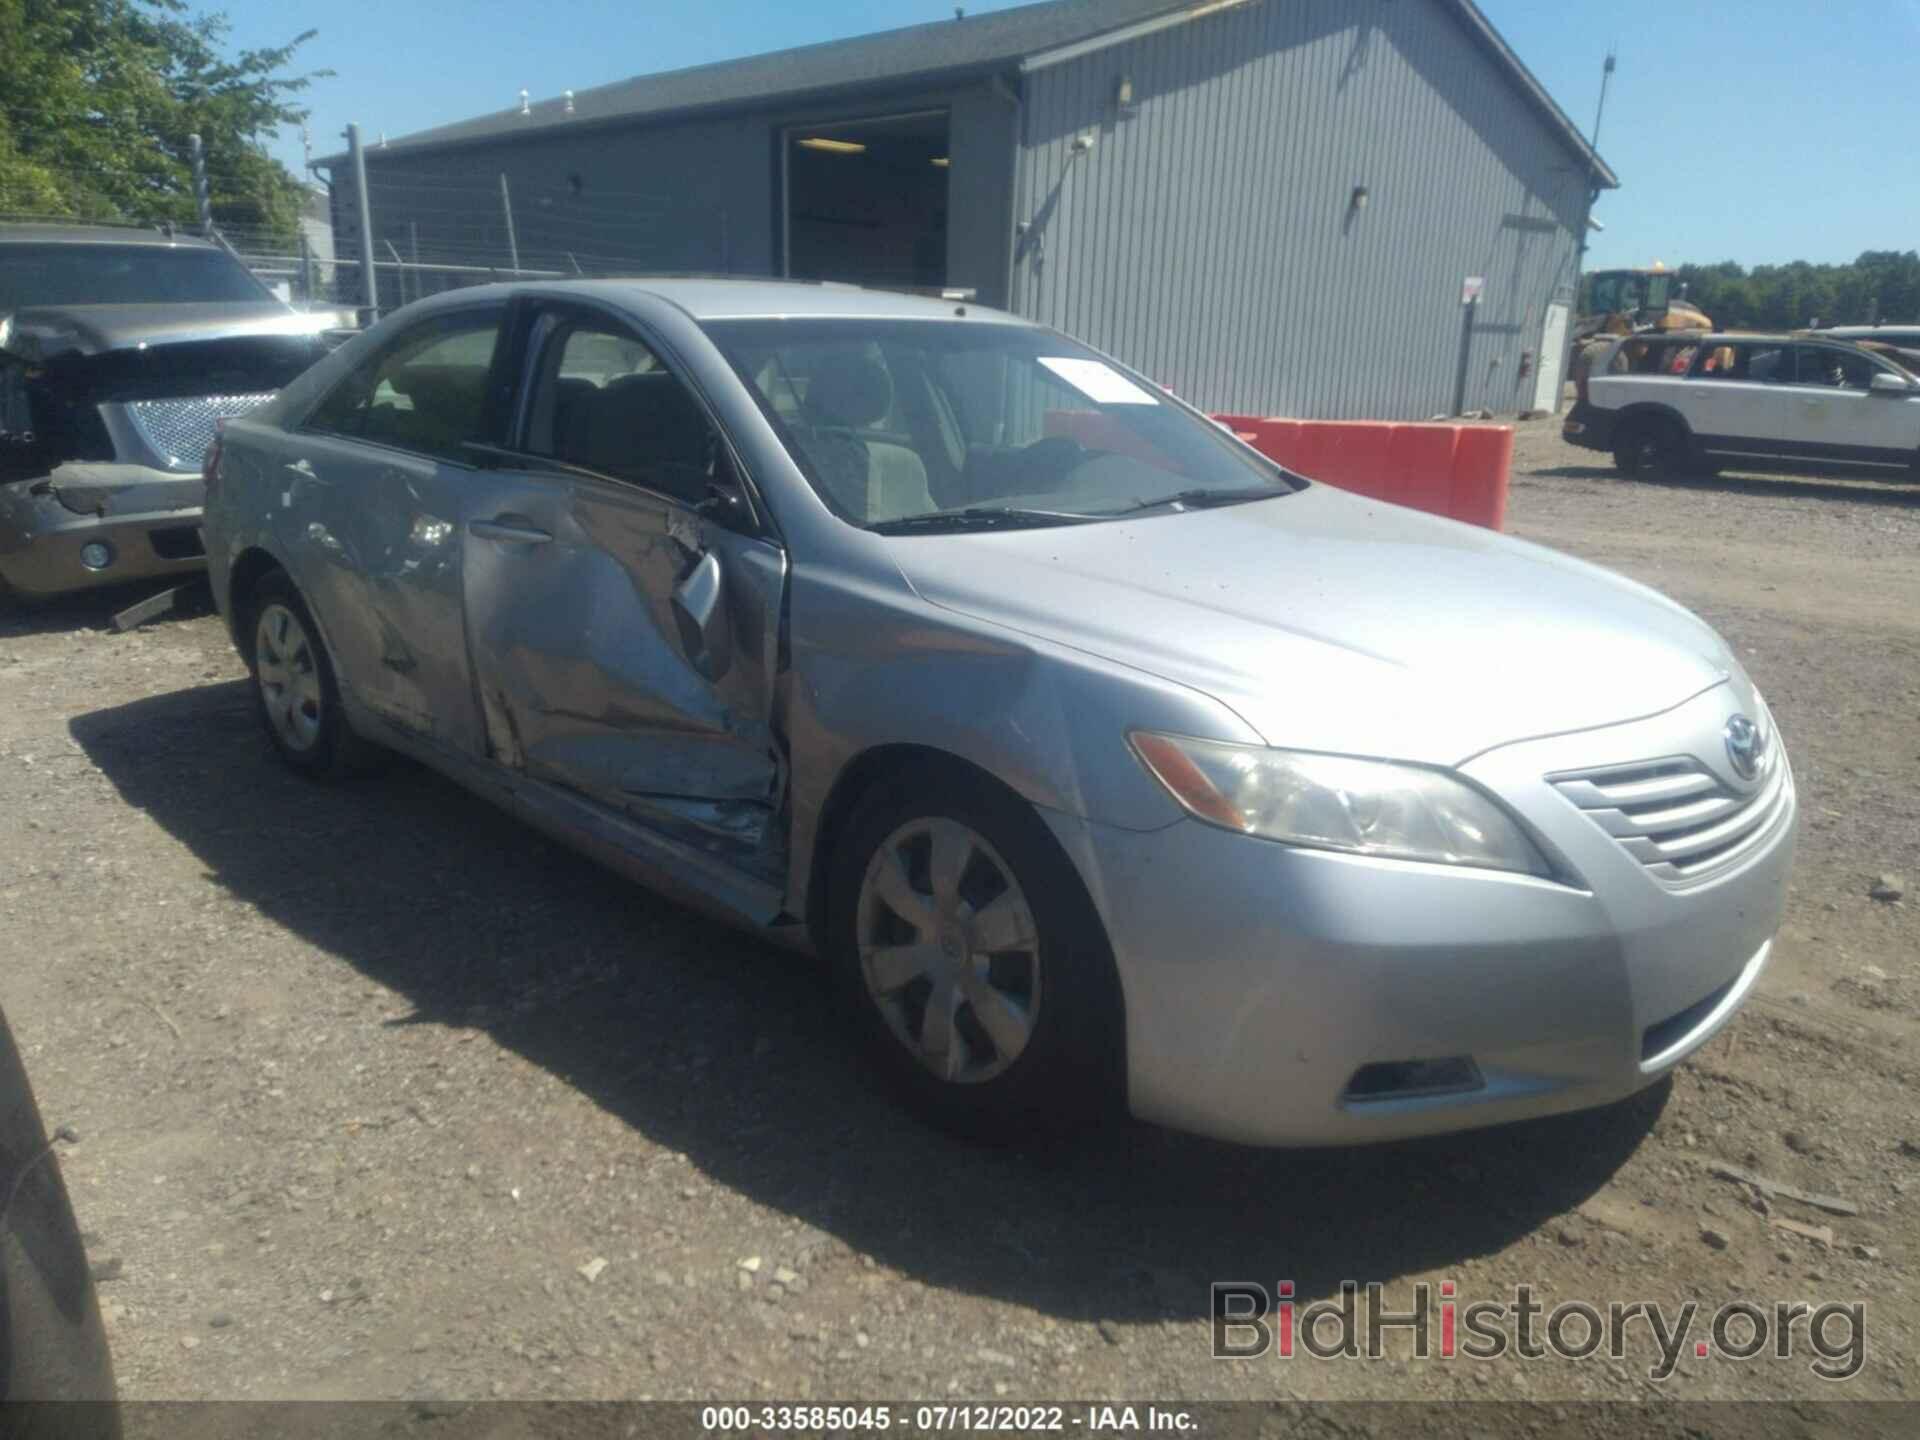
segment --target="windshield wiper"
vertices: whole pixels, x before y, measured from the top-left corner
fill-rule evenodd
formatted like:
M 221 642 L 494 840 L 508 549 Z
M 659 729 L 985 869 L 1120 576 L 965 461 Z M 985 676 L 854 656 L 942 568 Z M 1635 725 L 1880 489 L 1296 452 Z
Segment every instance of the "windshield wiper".
M 1191 509 L 1201 509 L 1249 502 L 1292 493 L 1283 487 L 1263 485 L 1255 487 L 1219 490 L 1195 488 L 1153 498 L 1140 500 L 1114 510 L 1099 512 L 1104 515 L 1116 515 L 1176 505 Z
M 929 512 L 881 521 L 867 527 L 876 534 L 893 534 L 946 529 L 954 530 L 1031 527 L 1086 523 L 1098 518 L 1084 513 L 1064 512 L 997 506 L 971 506 L 955 511 Z

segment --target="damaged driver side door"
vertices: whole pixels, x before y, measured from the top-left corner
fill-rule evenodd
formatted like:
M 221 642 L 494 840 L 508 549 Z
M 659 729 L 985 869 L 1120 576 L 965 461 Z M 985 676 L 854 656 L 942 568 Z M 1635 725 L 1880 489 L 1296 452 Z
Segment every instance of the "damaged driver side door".
M 544 305 L 529 333 L 527 378 L 512 436 L 466 510 L 463 575 L 469 646 L 488 753 L 495 763 L 530 780 L 556 786 L 766 876 L 780 873 L 771 824 L 785 777 L 770 720 L 786 559 L 782 549 L 761 535 L 731 454 L 700 399 L 626 323 L 587 306 Z

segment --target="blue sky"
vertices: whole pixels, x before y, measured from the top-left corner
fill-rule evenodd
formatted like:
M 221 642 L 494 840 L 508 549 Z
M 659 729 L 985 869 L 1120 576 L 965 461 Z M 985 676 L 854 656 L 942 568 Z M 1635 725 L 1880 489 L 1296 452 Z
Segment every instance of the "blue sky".
M 1914 136 L 1920 113 L 1920 0 L 1614 0 L 1606 5 L 1548 0 L 1480 0 L 1483 10 L 1584 132 L 1591 128 L 1606 48 L 1619 52 L 1599 146 L 1624 183 L 1595 209 L 1607 230 L 1594 237 L 1588 264 L 1596 266 L 1732 259 L 1745 263 L 1849 260 L 1862 250 L 1920 248 L 1920 172 Z M 226 0 L 237 45 L 280 44 L 309 24 L 320 32 L 300 53 L 306 67 L 337 70 L 309 91 L 315 154 L 334 152 L 345 123 L 358 119 L 367 137 L 401 134 L 513 104 L 522 85 L 538 99 L 635 75 L 951 16 L 951 0 L 679 0 L 670 4 L 612 0 L 456 0 L 334 0 L 311 7 L 278 0 Z M 291 131 L 275 149 L 291 165 L 301 161 L 300 135 Z M 971 0 L 970 13 L 1005 7 L 990 0 Z

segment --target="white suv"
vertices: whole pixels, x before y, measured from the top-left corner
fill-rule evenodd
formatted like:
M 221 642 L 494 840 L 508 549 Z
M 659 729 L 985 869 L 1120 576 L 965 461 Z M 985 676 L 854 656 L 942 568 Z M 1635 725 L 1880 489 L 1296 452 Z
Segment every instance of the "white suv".
M 1611 453 L 1623 475 L 1652 477 L 1731 465 L 1894 477 L 1920 473 L 1920 378 L 1891 359 L 1848 342 L 1800 335 L 1669 333 L 1622 337 L 1599 354 L 1578 387 L 1578 400 L 1563 424 L 1563 435 L 1572 444 Z

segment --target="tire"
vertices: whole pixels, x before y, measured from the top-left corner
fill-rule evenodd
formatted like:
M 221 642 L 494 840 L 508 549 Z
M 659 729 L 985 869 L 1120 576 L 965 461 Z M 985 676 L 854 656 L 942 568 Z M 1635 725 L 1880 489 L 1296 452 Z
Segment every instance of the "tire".
M 378 768 L 385 753 L 352 730 L 342 707 L 334 670 L 308 606 L 286 572 L 274 569 L 260 579 L 247 597 L 243 627 L 256 710 L 276 752 L 291 769 L 307 778 L 332 779 L 368 773 Z
M 1670 479 L 1688 470 L 1689 443 L 1685 430 L 1676 422 L 1655 415 L 1633 419 L 1624 427 L 1613 448 L 1616 467 L 1624 477 L 1650 480 Z
M 1124 1097 L 1124 1019 L 1118 983 L 1103 926 L 1074 868 L 1026 802 L 970 776 L 920 771 L 876 785 L 861 798 L 836 846 L 828 886 L 828 956 L 835 981 L 868 1053 L 912 1108 L 941 1128 L 971 1139 L 1014 1145 L 1060 1134 L 1118 1114 Z

